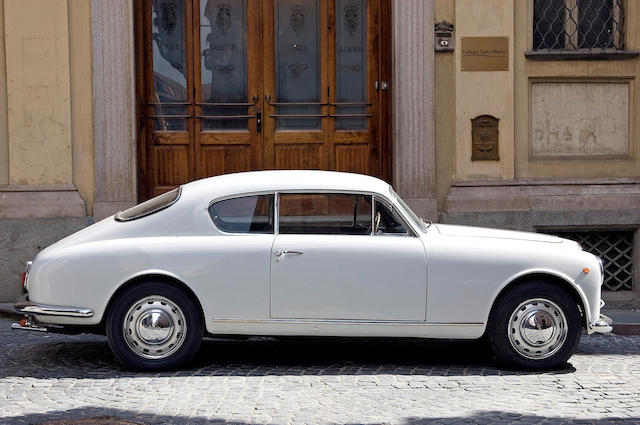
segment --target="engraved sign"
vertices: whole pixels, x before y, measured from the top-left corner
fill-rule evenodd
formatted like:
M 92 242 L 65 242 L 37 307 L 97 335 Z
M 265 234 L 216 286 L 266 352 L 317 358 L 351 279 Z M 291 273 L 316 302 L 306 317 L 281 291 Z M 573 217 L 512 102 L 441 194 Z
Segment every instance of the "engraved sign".
M 481 115 L 471 120 L 472 122 L 472 161 L 481 160 L 499 160 L 499 142 L 498 119 L 490 115 Z
M 508 37 L 461 37 L 461 71 L 509 71 L 509 41 Z

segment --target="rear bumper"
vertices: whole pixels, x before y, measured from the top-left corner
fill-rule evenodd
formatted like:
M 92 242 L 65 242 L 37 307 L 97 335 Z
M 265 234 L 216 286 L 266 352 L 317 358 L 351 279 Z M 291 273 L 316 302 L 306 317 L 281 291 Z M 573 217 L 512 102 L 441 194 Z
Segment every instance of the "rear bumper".
M 14 309 L 17 313 L 29 316 L 54 316 L 73 317 L 86 318 L 94 316 L 93 310 L 86 308 L 59 306 L 57 306 L 33 303 L 28 300 L 28 295 L 26 294 L 16 301 L 14 305 Z
M 51 332 L 78 333 L 71 329 L 67 330 L 64 326 L 49 324 L 42 324 L 37 321 L 37 317 L 45 316 L 50 317 L 54 316 L 61 317 L 88 318 L 93 316 L 93 310 L 86 308 L 82 308 L 59 306 L 47 305 L 30 302 L 26 293 L 14 303 L 14 310 L 19 314 L 25 316 L 18 322 L 12 323 L 11 328 L 15 330 L 23 330 L 43 332 L 53 331 Z

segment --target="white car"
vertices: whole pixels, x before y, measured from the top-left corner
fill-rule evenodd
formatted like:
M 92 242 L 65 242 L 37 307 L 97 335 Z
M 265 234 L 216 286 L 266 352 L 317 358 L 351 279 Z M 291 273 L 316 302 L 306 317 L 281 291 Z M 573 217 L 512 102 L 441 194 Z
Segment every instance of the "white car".
M 281 335 L 471 339 L 486 337 L 499 361 L 508 366 L 534 369 L 560 367 L 576 351 L 583 326 L 588 333 L 611 331 L 610 321 L 600 314 L 603 276 L 602 262 L 571 241 L 549 235 L 429 223 L 418 218 L 385 181 L 364 175 L 319 171 L 262 171 L 218 176 L 192 182 L 90 226 L 46 248 L 28 265 L 24 284 L 27 294 L 15 303 L 15 310 L 24 316 L 14 329 L 61 332 L 105 332 L 115 356 L 130 369 L 170 369 L 188 361 L 196 352 L 204 335 Z

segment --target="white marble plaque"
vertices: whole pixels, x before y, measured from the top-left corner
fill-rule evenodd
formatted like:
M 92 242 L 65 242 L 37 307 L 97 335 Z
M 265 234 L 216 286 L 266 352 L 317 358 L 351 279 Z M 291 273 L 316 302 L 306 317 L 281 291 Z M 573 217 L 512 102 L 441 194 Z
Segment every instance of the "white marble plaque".
M 584 82 L 540 82 L 532 84 L 531 97 L 531 153 L 533 157 L 615 156 L 628 154 L 629 126 L 629 84 L 625 82 L 618 83 Z

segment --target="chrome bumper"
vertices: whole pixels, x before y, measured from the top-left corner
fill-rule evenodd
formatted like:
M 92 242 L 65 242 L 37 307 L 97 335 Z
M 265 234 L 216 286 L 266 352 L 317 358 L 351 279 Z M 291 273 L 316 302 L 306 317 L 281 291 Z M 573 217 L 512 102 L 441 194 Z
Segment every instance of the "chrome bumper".
M 611 332 L 613 328 L 612 326 L 613 320 L 606 316 L 607 315 L 600 314 L 600 319 L 590 323 L 589 326 L 592 331 L 596 333 L 607 333 Z
M 29 316 L 54 316 L 75 317 L 86 318 L 94 316 L 93 310 L 86 308 L 81 308 L 57 306 L 38 304 L 33 303 L 29 301 L 26 294 L 15 302 L 14 309 L 17 313 Z

